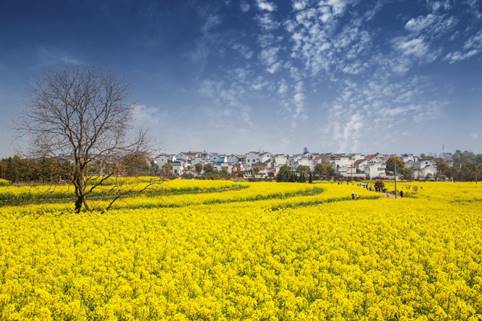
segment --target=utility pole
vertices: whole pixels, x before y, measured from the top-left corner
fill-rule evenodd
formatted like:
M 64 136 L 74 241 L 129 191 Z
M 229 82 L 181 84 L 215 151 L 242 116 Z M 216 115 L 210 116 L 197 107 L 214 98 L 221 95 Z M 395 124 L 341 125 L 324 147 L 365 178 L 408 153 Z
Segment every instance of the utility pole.
M 395 200 L 397 197 L 397 163 L 395 159 L 394 164 L 394 179 L 395 195 Z

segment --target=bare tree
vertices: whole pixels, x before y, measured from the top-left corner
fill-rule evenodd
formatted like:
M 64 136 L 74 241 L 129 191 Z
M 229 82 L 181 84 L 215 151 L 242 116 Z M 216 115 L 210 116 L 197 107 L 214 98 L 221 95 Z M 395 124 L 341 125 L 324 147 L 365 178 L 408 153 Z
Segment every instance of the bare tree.
M 71 181 L 75 189 L 75 210 L 78 214 L 83 207 L 89 211 L 88 198 L 98 186 L 102 184 L 110 177 L 115 174 L 117 162 L 127 153 L 139 151 L 145 147 L 145 136 L 142 132 L 134 141 L 128 142 L 126 138 L 129 126 L 131 114 L 130 109 L 125 102 L 127 95 L 126 86 L 111 75 L 91 69 L 84 69 L 69 67 L 60 71 L 48 73 L 35 87 L 31 106 L 25 116 L 25 121 L 21 129 L 33 136 L 35 145 L 46 155 L 68 157 L 71 162 Z M 89 172 L 94 166 L 98 168 L 95 179 Z

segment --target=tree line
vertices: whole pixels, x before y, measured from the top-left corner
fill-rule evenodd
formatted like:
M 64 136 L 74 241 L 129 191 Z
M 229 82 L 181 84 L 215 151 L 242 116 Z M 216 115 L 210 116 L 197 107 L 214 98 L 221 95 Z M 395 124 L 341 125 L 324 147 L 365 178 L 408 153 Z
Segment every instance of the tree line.
M 433 161 L 437 170 L 437 173 L 433 179 L 442 180 L 465 181 L 479 181 L 482 177 L 482 154 L 476 154 L 472 152 L 458 150 L 449 157 L 444 158 L 422 155 L 421 156 L 422 159 Z M 386 167 L 388 173 L 395 173 L 395 164 L 397 169 L 397 175 L 405 179 L 409 180 L 413 179 L 413 169 L 405 166 L 404 162 L 399 157 L 393 156 L 387 160 Z
M 315 179 L 327 179 L 331 178 L 335 176 L 335 169 L 328 163 L 321 163 L 316 165 L 313 171 L 311 171 L 310 167 L 303 165 L 299 165 L 296 169 L 292 169 L 290 166 L 286 165 L 281 166 L 275 179 L 280 182 L 311 182 Z
M 476 181 L 481 180 L 482 176 L 482 154 L 477 154 L 467 151 L 463 151 L 457 150 L 452 156 L 450 160 L 436 159 L 436 165 L 438 173 L 437 175 L 441 178 L 445 178 L 450 179 L 457 181 Z
M 19 155 L 11 157 L 0 159 L 0 178 L 6 179 L 14 183 L 20 183 L 24 182 L 35 183 L 70 183 L 72 179 L 72 172 L 74 165 L 72 158 L 68 157 L 23 157 Z M 110 164 L 110 168 L 106 169 L 106 163 L 99 160 L 90 163 L 86 170 L 86 174 L 93 176 L 102 176 L 107 172 L 111 172 L 117 176 L 160 176 L 160 169 L 146 154 L 133 152 L 122 156 L 118 158 L 117 162 Z

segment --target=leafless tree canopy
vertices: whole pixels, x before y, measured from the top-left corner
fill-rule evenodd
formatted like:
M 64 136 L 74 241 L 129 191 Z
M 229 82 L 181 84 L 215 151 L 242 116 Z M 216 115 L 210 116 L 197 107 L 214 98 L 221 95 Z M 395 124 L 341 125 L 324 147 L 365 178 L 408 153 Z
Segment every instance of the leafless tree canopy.
M 72 182 L 75 187 L 76 200 L 75 209 L 79 213 L 83 205 L 88 210 L 87 199 L 88 195 L 104 180 L 114 174 L 115 162 L 122 154 L 138 150 L 145 143 L 143 133 L 133 142 L 128 143 L 126 139 L 130 117 L 130 110 L 125 102 L 127 95 L 126 86 L 108 74 L 89 69 L 68 68 L 61 71 L 50 73 L 38 83 L 34 91 L 31 107 L 27 114 L 23 130 L 32 135 L 36 146 L 45 155 L 68 157 L 72 163 Z M 102 176 L 95 183 L 89 182 L 88 170 L 94 163 L 102 164 L 103 172 L 95 174 Z

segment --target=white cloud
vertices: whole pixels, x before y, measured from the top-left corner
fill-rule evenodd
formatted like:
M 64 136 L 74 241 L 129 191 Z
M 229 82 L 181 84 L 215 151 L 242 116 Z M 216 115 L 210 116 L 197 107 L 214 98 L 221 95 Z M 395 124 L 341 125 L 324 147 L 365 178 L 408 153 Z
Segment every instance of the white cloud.
M 267 71 L 270 73 L 274 73 L 280 69 L 281 65 L 281 64 L 278 60 L 278 53 L 280 49 L 281 48 L 275 47 L 269 47 L 271 48 L 262 49 L 260 53 L 259 57 L 262 63 L 267 67 Z
M 451 9 L 453 5 L 453 1 L 451 0 L 442 0 L 438 1 L 430 0 L 426 0 L 428 7 L 433 11 L 438 11 L 449 10 Z
M 169 113 L 168 113 L 167 109 L 162 109 L 149 106 L 142 104 L 135 104 L 131 106 L 132 126 L 130 129 L 129 137 L 135 137 L 135 136 L 139 130 L 147 131 L 147 135 L 148 135 L 153 144 L 159 145 L 160 142 L 158 138 L 161 136 L 161 131 L 165 126 L 168 122 Z
M 244 1 L 243 0 L 240 4 L 240 10 L 244 13 L 248 12 L 250 9 L 250 4 Z
M 199 70 L 204 70 L 207 63 L 207 59 L 210 54 L 211 48 L 215 47 L 212 45 L 218 41 L 218 34 L 214 31 L 221 22 L 221 18 L 215 14 L 207 14 L 209 15 L 203 16 L 204 22 L 201 27 L 201 36 L 195 41 L 195 45 L 189 54 L 189 58 L 194 62 L 195 62 Z
M 293 9 L 297 11 L 298 10 L 302 10 L 306 8 L 308 4 L 308 1 L 306 0 L 294 0 L 292 3 L 292 5 Z
M 365 125 L 363 117 L 359 113 L 355 112 L 351 113 L 346 113 L 342 111 L 343 107 L 339 106 L 335 106 L 335 108 L 340 110 L 334 116 L 331 120 L 331 134 L 335 141 L 335 147 L 337 152 L 354 152 L 359 151 L 360 145 L 360 134 Z
M 465 60 L 479 54 L 482 50 L 482 30 L 477 33 L 466 40 L 463 46 L 462 50 L 452 52 L 446 55 L 446 59 L 451 63 L 455 63 L 460 61 Z
M 279 25 L 273 18 L 271 14 L 269 13 L 264 13 L 266 14 L 258 15 L 257 18 L 258 24 L 259 24 L 261 28 L 265 31 L 268 31 L 276 29 Z
M 203 81 L 198 91 L 200 95 L 211 101 L 210 107 L 205 110 L 209 115 L 209 117 L 217 117 L 216 121 L 222 123 L 229 121 L 237 121 L 242 120 L 245 125 L 252 126 L 251 111 L 251 107 L 244 102 L 245 94 L 247 89 L 246 82 L 248 82 L 253 86 L 259 86 L 260 89 L 266 84 L 260 83 L 260 79 L 252 80 L 247 79 L 248 75 L 248 71 L 238 68 L 234 72 L 230 72 L 228 76 L 229 79 L 235 79 L 239 81 L 214 80 L 208 79 Z
M 81 65 L 85 63 L 78 58 L 74 56 L 64 52 L 56 50 L 49 49 L 44 47 L 38 48 L 38 55 L 42 63 L 47 64 L 58 64 L 77 65 Z
M 287 93 L 288 89 L 288 87 L 286 82 L 284 79 L 280 81 L 277 92 L 278 92 L 278 94 L 282 95 Z
M 234 45 L 233 43 L 232 49 L 238 52 L 246 59 L 250 59 L 253 57 L 254 53 L 249 47 L 241 43 L 235 43 Z
M 428 44 L 425 42 L 423 38 L 419 37 L 420 38 L 398 38 L 394 40 L 394 47 L 398 50 L 405 55 L 409 55 L 421 58 L 427 55 L 429 48 Z
M 204 35 L 207 34 L 220 24 L 221 20 L 219 16 L 215 15 L 209 15 L 204 23 L 201 27 L 201 30 Z
M 409 31 L 414 32 L 418 32 L 422 31 L 432 25 L 436 22 L 437 18 L 436 16 L 432 14 L 428 14 L 427 16 L 420 16 L 416 18 L 412 18 L 405 23 L 405 28 Z
M 385 76 L 375 75 L 362 84 L 350 81 L 345 81 L 339 93 L 328 109 L 329 119 L 330 120 L 327 132 L 333 135 L 335 145 L 332 147 L 342 151 L 354 151 L 364 146 L 363 141 L 373 143 L 378 140 L 395 139 L 396 137 L 388 137 L 387 128 L 393 128 L 400 130 L 410 124 L 415 124 L 439 117 L 441 113 L 441 108 L 444 104 L 433 99 L 431 91 L 426 83 L 426 79 L 412 78 L 405 79 L 395 76 Z
M 458 20 L 456 17 L 446 14 L 441 14 L 429 13 L 427 15 L 409 19 L 405 25 L 405 29 L 413 34 L 420 34 L 424 36 L 428 40 L 434 40 L 439 38 L 444 35 L 448 32 L 452 30 L 458 22 Z
M 334 15 L 341 15 L 345 10 L 345 9 L 350 1 L 346 0 L 325 0 L 325 3 L 331 7 Z
M 295 84 L 295 87 L 293 99 L 295 108 L 294 113 L 295 118 L 302 114 L 304 111 L 304 105 L 305 97 L 303 87 L 303 82 L 299 81 Z
M 324 74 L 332 79 L 338 73 L 353 75 L 359 74 L 368 67 L 371 59 L 369 52 L 373 44 L 372 36 L 368 29 L 367 22 L 377 10 L 377 5 L 369 7 L 372 15 L 362 15 L 355 10 L 351 12 L 346 9 L 357 1 L 333 0 L 322 0 L 315 4 L 307 5 L 303 10 L 295 11 L 292 18 L 285 21 L 283 25 L 289 36 L 290 42 L 290 57 L 304 68 L 310 77 L 318 76 Z
M 260 10 L 265 11 L 272 12 L 276 10 L 277 8 L 275 4 L 266 0 L 257 0 L 257 5 Z
M 462 21 L 448 1 L 427 1 L 429 13 L 405 19 L 399 30 L 380 30 L 373 27 L 373 19 L 385 2 L 368 3 L 357 0 L 291 0 L 292 10 L 275 12 L 278 2 L 266 0 L 253 0 L 253 4 L 259 11 L 253 15 L 257 30 L 257 46 L 243 44 L 239 39 L 230 43 L 231 48 L 248 60 L 242 68 L 233 67 L 234 73 L 227 73 L 222 80 L 222 85 L 215 85 L 211 97 L 224 110 L 223 114 L 232 117 L 236 114 L 232 106 L 246 106 L 247 97 L 264 95 L 264 99 L 278 99 L 281 107 L 280 111 L 294 126 L 314 109 L 311 93 L 324 91 L 319 86 L 330 86 L 330 95 L 334 92 L 335 97 L 329 105 L 323 97 L 330 121 L 328 126 L 341 150 L 355 149 L 364 145 L 364 140 L 378 136 L 376 130 L 385 133 L 387 128 L 404 128 L 400 125 L 414 124 L 438 117 L 444 107 L 425 85 L 429 80 L 421 80 L 414 76 L 417 71 L 414 67 L 429 63 L 445 55 L 450 62 L 466 59 L 482 51 L 482 38 L 469 34 L 476 27 L 467 28 L 468 35 L 460 49 L 447 55 L 446 45 L 456 45 L 463 33 L 456 39 L 454 27 Z

